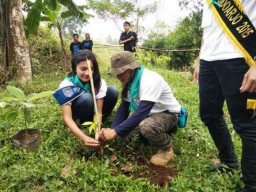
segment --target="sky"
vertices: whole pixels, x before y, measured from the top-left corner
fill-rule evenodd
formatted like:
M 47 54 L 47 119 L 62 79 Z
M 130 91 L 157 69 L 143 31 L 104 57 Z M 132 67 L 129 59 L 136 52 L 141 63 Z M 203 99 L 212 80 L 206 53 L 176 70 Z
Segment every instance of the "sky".
M 161 21 L 166 23 L 166 24 L 172 28 L 176 26 L 179 19 L 183 17 L 184 13 L 182 13 L 178 5 L 178 1 L 176 0 L 157 0 L 159 7 L 157 11 L 156 12 L 152 14 L 148 14 L 142 21 L 143 25 L 148 31 L 153 30 L 156 23 Z M 88 21 L 88 24 L 84 27 L 83 31 L 85 32 L 89 32 L 91 36 L 91 38 L 95 41 L 99 41 L 104 42 L 106 38 L 107 38 L 110 34 L 113 39 L 119 39 L 120 34 L 121 32 L 116 26 L 113 21 L 100 19 L 97 16 L 93 11 L 89 12 L 94 15 L 94 18 L 90 18 Z M 83 4 L 86 0 L 75 0 L 73 1 L 79 5 Z M 153 2 L 153 0 L 142 0 L 142 3 L 149 3 Z M 121 27 L 124 21 L 120 20 L 117 24 Z M 129 21 L 129 17 L 125 20 Z

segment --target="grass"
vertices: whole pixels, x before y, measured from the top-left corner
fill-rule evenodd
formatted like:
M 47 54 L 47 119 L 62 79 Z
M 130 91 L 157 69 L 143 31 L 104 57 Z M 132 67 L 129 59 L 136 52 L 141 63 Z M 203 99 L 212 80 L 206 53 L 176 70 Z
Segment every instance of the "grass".
M 108 148 L 104 150 L 104 154 L 99 154 L 94 151 L 87 149 L 78 141 L 63 123 L 59 106 L 53 98 L 47 99 L 47 107 L 32 110 L 32 121 L 29 125 L 30 128 L 37 128 L 41 130 L 43 136 L 43 140 L 38 149 L 30 152 L 20 149 L 16 149 L 9 143 L 5 143 L 4 147 L 0 148 L 0 191 L 96 191 L 125 191 L 130 192 L 147 191 L 200 192 L 230 192 L 235 191 L 241 187 L 240 176 L 241 176 L 239 171 L 231 175 L 227 173 L 209 173 L 208 167 L 212 165 L 211 159 L 217 158 L 217 152 L 213 142 L 206 128 L 202 123 L 198 115 L 198 87 L 192 83 L 192 79 L 185 79 L 180 73 L 160 68 L 155 67 L 150 69 L 157 71 L 164 77 L 171 87 L 176 97 L 182 105 L 186 106 L 189 112 L 189 118 L 187 127 L 179 130 L 173 137 L 174 143 L 174 149 L 177 156 L 169 165 L 177 170 L 178 174 L 171 182 L 170 185 L 164 187 L 150 184 L 149 179 L 134 179 L 122 174 L 113 175 L 113 170 L 109 163 L 109 155 L 112 154 L 116 155 L 118 159 L 114 167 L 120 167 L 129 163 L 135 163 L 137 158 L 149 159 L 151 155 L 155 152 L 151 147 L 139 146 L 136 145 L 136 140 L 132 141 L 125 146 L 120 146 L 116 141 L 109 144 Z M 33 92 L 38 92 L 48 90 L 55 90 L 68 72 L 56 71 L 38 74 L 33 78 L 33 82 L 27 84 L 21 85 L 15 81 L 8 82 L 9 85 L 13 85 L 19 87 L 24 90 L 26 94 Z M 115 78 L 111 77 L 106 74 L 110 67 L 109 60 L 109 53 L 114 51 L 109 50 L 108 55 L 99 50 L 96 54 L 100 65 L 102 77 L 107 81 L 108 85 L 113 85 L 121 89 L 120 83 Z M 21 115 L 16 118 L 9 118 L 10 128 L 8 128 L 0 121 L 0 140 L 13 136 L 15 133 L 24 128 Z M 239 138 L 233 131 L 232 136 L 239 158 L 241 153 L 241 144 Z M 6 119 L 13 111 L 17 111 L 17 108 L 11 108 L 0 109 L 0 117 Z M 124 156 L 118 151 L 121 149 L 130 153 L 128 156 Z M 143 169 L 140 165 L 136 165 L 134 169 L 139 172 Z M 105 127 L 109 126 L 111 118 L 106 122 Z M 228 115 L 225 109 L 225 115 L 228 120 Z M 230 120 L 228 123 L 232 132 Z M 5 94 L 3 89 L 1 93 Z

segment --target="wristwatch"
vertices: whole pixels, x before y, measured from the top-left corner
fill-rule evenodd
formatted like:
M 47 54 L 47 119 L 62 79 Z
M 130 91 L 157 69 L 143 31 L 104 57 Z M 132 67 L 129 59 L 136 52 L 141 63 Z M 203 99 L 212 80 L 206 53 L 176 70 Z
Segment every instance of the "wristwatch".
M 256 60 L 256 56 L 255 55 L 253 59 L 254 59 L 255 62 Z

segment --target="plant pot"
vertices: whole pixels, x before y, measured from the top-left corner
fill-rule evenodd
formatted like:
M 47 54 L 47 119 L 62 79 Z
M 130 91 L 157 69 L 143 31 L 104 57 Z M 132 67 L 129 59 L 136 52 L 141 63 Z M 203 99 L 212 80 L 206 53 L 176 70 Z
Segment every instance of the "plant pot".
M 15 147 L 20 147 L 24 148 L 28 150 L 32 150 L 37 149 L 41 141 L 41 134 L 40 130 L 36 129 L 23 129 L 13 136 L 11 139 L 12 142 Z

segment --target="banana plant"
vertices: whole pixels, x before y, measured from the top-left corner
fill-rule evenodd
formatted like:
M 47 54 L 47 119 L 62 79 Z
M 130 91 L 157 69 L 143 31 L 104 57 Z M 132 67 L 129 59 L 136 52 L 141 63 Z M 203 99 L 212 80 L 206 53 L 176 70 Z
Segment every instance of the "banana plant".
M 8 105 L 17 106 L 15 105 L 21 106 L 23 113 L 25 127 L 27 130 L 27 125 L 31 118 L 31 112 L 30 110 L 31 108 L 40 107 L 46 106 L 45 103 L 34 103 L 34 101 L 47 97 L 51 96 L 53 93 L 53 91 L 45 91 L 38 93 L 31 93 L 27 95 L 25 95 L 23 91 L 20 89 L 16 87 L 12 86 L 7 86 L 6 89 L 9 93 L 12 96 L 8 97 L 3 97 L 0 99 L 0 103 L 2 108 L 8 106 Z

